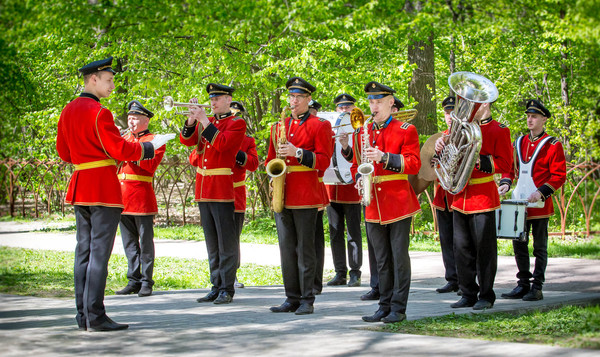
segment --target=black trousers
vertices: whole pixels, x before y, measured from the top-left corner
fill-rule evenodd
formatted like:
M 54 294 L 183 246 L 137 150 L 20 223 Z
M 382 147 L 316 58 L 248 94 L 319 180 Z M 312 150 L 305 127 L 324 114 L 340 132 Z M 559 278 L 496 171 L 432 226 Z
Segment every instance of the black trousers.
M 439 230 L 440 242 L 443 262 L 445 269 L 445 278 L 447 282 L 458 286 L 458 278 L 454 253 L 453 213 L 448 210 L 436 210 L 436 213 Z
M 323 223 L 323 219 L 324 211 L 320 210 L 317 214 L 316 224 L 315 231 L 315 245 L 316 263 L 315 268 L 314 291 L 319 293 L 322 292 L 323 286 L 323 272 L 324 268 L 325 248 L 325 240 Z
M 212 286 L 212 290 L 225 291 L 233 296 L 235 292 L 234 286 L 237 268 L 239 263 L 239 243 L 234 216 L 234 202 L 198 202 L 208 255 L 210 271 L 210 278 Z
M 379 279 L 379 288 L 380 294 L 379 309 L 383 311 L 389 311 L 402 313 L 406 313 L 407 301 L 410 287 L 411 275 L 411 268 L 410 259 L 408 251 L 410 240 L 409 235 L 410 231 L 411 217 L 399 221 L 385 225 L 367 222 L 368 239 L 372 242 L 377 263 Z
M 121 219 L 119 225 L 125 253 L 128 261 L 128 268 L 127 277 L 129 281 L 128 285 L 135 286 L 146 286 L 151 287 L 155 284 L 152 278 L 155 255 L 155 249 L 153 240 L 154 236 L 153 227 L 154 215 L 139 216 L 135 215 L 121 215 Z
M 293 304 L 304 303 L 313 304 L 315 299 L 313 291 L 315 276 L 316 265 L 315 230 L 318 212 L 316 208 L 302 209 L 285 209 L 280 213 L 275 213 L 275 219 L 277 228 L 281 259 L 281 266 L 286 297 L 286 301 Z
M 74 279 L 77 314 L 76 318 L 80 326 L 96 326 L 106 321 L 107 317 L 103 300 L 108 272 L 108 263 L 114 244 L 118 224 L 122 209 L 115 207 L 93 206 L 74 206 L 77 231 L 76 235 L 77 243 L 75 250 Z
M 457 270 L 459 286 L 464 298 L 474 301 L 481 299 L 494 303 L 496 298 L 493 288 L 497 267 L 497 241 L 495 225 L 495 211 L 471 214 L 464 214 L 453 210 L 454 240 L 454 252 Z
M 346 262 L 346 244 L 347 246 L 347 254 L 348 264 L 351 273 L 359 273 L 362 265 L 362 248 L 361 219 L 361 204 L 347 204 L 331 202 L 327 209 L 327 213 L 329 221 L 330 237 L 332 255 L 335 271 L 346 276 L 348 269 Z M 346 228 L 347 226 L 347 242 L 345 236 Z
M 239 248 L 240 242 L 241 234 L 243 227 L 245 216 L 245 212 L 234 212 L 234 217 L 236 228 L 239 255 L 238 256 L 238 262 L 237 269 L 235 270 L 239 269 L 241 262 L 241 249 Z
M 531 277 L 533 280 L 532 284 L 534 288 L 541 289 L 545 280 L 545 273 L 548 257 L 547 251 L 548 239 L 548 226 L 549 218 L 535 219 L 527 220 L 526 229 L 526 242 L 513 241 L 513 248 L 518 269 L 517 277 L 519 280 L 518 284 L 524 286 L 529 286 Z M 530 271 L 530 261 L 528 247 L 530 231 L 533 236 L 533 254 L 535 258 L 535 264 L 533 274 Z

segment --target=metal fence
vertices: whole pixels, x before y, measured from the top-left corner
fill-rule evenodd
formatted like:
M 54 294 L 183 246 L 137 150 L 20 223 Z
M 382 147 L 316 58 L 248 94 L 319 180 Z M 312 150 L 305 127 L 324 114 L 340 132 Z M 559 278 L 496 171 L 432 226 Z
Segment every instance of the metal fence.
M 72 207 L 64 203 L 66 189 L 73 170 L 72 165 L 61 161 L 16 160 L 0 160 L 0 179 L 3 184 L 0 188 L 0 216 L 39 217 L 44 214 L 58 213 L 65 214 L 72 211 Z M 560 232 L 553 232 L 563 236 L 567 235 L 588 236 L 598 234 L 597 230 L 600 224 L 599 206 L 598 201 L 600 194 L 600 163 L 585 162 L 576 164 L 568 163 L 567 182 L 553 197 L 556 213 L 560 220 Z M 195 168 L 173 156 L 173 158 L 164 159 L 155 174 L 154 186 L 159 206 L 158 221 L 171 224 L 199 223 L 199 214 L 194 199 Z M 249 175 L 248 196 L 250 210 L 257 210 L 264 200 L 259 197 L 267 179 L 261 172 Z M 432 197 L 429 190 L 420 195 L 421 202 L 431 204 Z

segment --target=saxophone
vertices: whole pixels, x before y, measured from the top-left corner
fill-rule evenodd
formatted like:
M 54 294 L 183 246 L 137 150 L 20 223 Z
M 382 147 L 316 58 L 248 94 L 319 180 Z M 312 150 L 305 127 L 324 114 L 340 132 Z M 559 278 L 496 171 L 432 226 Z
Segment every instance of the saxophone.
M 364 155 L 365 150 L 370 147 L 370 137 L 368 131 L 368 125 L 371 121 L 364 118 L 364 115 L 360 109 L 356 108 L 352 110 L 351 117 L 351 123 L 362 122 L 363 124 L 363 133 L 361 143 L 361 164 L 358 166 L 357 171 L 361 176 L 358 182 L 358 192 L 361 197 L 361 204 L 366 207 L 370 205 L 372 196 L 372 178 L 374 170 L 374 166 L 371 159 L 366 158 Z
M 277 154 L 277 157 L 268 162 L 266 168 L 266 172 L 272 179 L 271 186 L 272 184 L 272 208 L 275 213 L 281 213 L 284 207 L 285 181 L 287 166 L 283 157 Z M 275 149 L 277 150 L 280 144 L 287 144 L 287 135 L 285 125 L 286 114 L 290 107 L 285 107 L 280 116 L 279 128 L 276 134 Z

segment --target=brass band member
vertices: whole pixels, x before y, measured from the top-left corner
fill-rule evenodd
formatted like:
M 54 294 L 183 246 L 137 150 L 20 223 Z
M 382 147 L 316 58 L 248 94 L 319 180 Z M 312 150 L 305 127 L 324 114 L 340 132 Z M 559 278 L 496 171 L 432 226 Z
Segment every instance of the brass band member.
M 363 177 L 357 177 L 357 181 L 362 180 L 365 192 L 372 191 L 372 196 L 364 211 L 368 238 L 372 243 L 377 263 L 380 296 L 378 309 L 372 316 L 362 316 L 363 321 L 392 323 L 404 320 L 409 292 L 411 275 L 410 258 L 408 252 L 410 227 L 412 216 L 420 212 L 420 206 L 416 196 L 407 179 L 407 174 L 417 174 L 420 168 L 419 140 L 416 129 L 413 125 L 396 120 L 391 116 L 395 90 L 387 86 L 376 82 L 369 82 L 365 87 L 373 119 L 355 132 L 352 151 L 349 146 L 343 151 L 346 156 L 353 158 L 353 174 L 361 163 L 371 162 L 374 167 L 371 177 L 372 184 Z M 362 197 L 362 202 L 369 201 L 369 197 Z
M 333 261 L 336 274 L 333 279 L 326 283 L 330 286 L 344 285 L 353 286 L 361 286 L 361 270 L 363 254 L 362 249 L 361 214 L 360 198 L 354 182 L 347 184 L 326 185 L 330 203 L 327 209 L 329 224 L 331 248 Z M 350 113 L 355 107 L 356 99 L 348 94 L 342 93 L 335 98 L 336 112 L 345 112 Z M 340 145 L 345 139 L 348 146 L 347 137 L 340 137 L 340 143 L 334 145 Z M 347 284 L 348 267 L 349 265 L 349 280 Z M 346 244 L 347 246 L 347 263 L 346 260 Z M 347 241 L 345 236 L 347 226 Z
M 239 248 L 234 217 L 234 189 L 232 172 L 238 152 L 244 138 L 246 127 L 244 120 L 232 114 L 230 108 L 234 88 L 222 84 L 209 83 L 206 88 L 214 116 L 208 117 L 203 108 L 191 109 L 190 114 L 180 134 L 180 142 L 187 146 L 196 146 L 199 165 L 196 176 L 195 199 L 198 204 L 209 258 L 211 290 L 206 296 L 197 299 L 198 302 L 213 302 L 217 304 L 227 304 L 232 302 L 235 291 L 234 285 L 239 259 Z M 198 102 L 195 98 L 191 102 Z
M 530 131 L 529 135 L 523 136 L 516 141 L 514 147 L 518 153 L 514 171 L 507 175 L 503 175 L 499 189 L 499 194 L 504 194 L 508 191 L 513 180 L 518 176 L 522 180 L 533 180 L 536 190 L 530 193 L 528 201 L 532 203 L 543 201 L 543 206 L 539 208 L 527 208 L 526 241 L 522 242 L 513 240 L 513 248 L 518 270 L 517 276 L 518 284 L 511 292 L 502 294 L 502 298 L 513 299 L 521 298 L 525 301 L 535 301 L 543 299 L 542 288 L 544 282 L 547 262 L 548 226 L 549 217 L 554 214 L 553 201 L 550 196 L 563 185 L 566 180 L 566 161 L 562 144 L 555 138 L 550 137 L 545 131 L 544 127 L 547 120 L 551 115 L 550 111 L 538 100 L 529 100 L 526 104 L 527 126 Z M 530 271 L 530 262 L 528 249 L 529 231 L 533 236 L 533 254 L 535 258 L 535 263 L 533 275 Z M 521 168 L 526 165 L 532 165 L 531 171 L 527 174 L 521 172 Z M 532 157 L 539 148 L 537 156 Z
M 278 143 L 281 121 L 272 126 L 268 152 L 267 163 L 279 156 L 283 157 L 287 166 L 287 172 L 285 179 L 284 208 L 280 213 L 274 213 L 277 227 L 286 300 L 283 304 L 271 308 L 271 312 L 294 312 L 299 315 L 313 313 L 315 296 L 313 290 L 316 264 L 315 243 L 315 231 L 318 208 L 322 207 L 323 195 L 319 180 L 319 171 L 326 171 L 332 154 L 331 137 L 331 124 L 327 121 L 310 114 L 308 106 L 316 87 L 299 77 L 291 77 L 285 85 L 289 92 L 289 102 L 291 109 L 291 117 L 285 118 L 286 143 Z
M 127 286 L 115 293 L 121 295 L 138 293 L 140 297 L 151 295 L 154 282 L 152 278 L 155 254 L 153 238 L 154 217 L 158 212 L 156 197 L 153 187 L 153 176 L 161 161 L 165 152 L 164 146 L 156 150 L 154 159 L 124 162 L 119 171 L 119 177 L 124 204 L 124 208 L 119 225 L 125 253 L 128 261 Z M 149 122 L 154 114 L 143 106 L 139 101 L 133 100 L 128 105 L 128 125 L 130 132 L 123 138 L 129 142 L 150 142 L 155 136 L 148 130 Z
M 447 283 L 442 287 L 435 290 L 439 293 L 458 292 L 458 277 L 456 269 L 456 265 L 453 248 L 454 244 L 453 231 L 453 214 L 451 208 L 453 195 L 444 190 L 441 185 L 438 184 L 432 204 L 435 208 L 439 231 L 439 236 L 443 262 L 445 270 L 445 278 Z M 442 105 L 444 112 L 444 116 L 448 129 L 444 131 L 444 134 L 449 134 L 449 130 L 452 122 L 451 113 L 454 110 L 456 98 L 453 96 L 448 96 L 443 100 Z

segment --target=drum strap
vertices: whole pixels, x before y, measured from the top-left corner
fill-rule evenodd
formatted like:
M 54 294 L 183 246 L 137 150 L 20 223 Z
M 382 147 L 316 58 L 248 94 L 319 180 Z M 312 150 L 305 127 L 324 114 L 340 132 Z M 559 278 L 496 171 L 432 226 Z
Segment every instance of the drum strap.
M 543 139 L 536 148 L 531 158 L 528 162 L 524 161 L 522 156 L 521 147 L 522 140 L 525 136 L 521 136 L 517 140 L 515 147 L 517 151 L 517 156 L 519 160 L 519 179 L 511 197 L 514 199 L 526 200 L 528 196 L 537 189 L 532 177 L 532 172 L 537 156 L 544 145 L 554 137 L 549 136 Z M 539 203 L 527 205 L 530 207 L 544 207 L 544 202 L 542 201 L 537 202 Z

